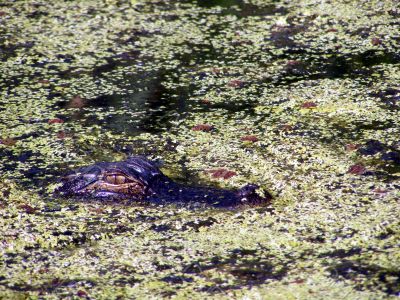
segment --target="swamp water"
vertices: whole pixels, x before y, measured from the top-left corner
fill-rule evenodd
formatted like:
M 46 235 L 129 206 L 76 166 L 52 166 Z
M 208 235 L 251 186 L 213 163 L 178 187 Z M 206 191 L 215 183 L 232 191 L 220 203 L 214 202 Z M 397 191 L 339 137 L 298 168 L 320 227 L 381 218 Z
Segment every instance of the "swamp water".
M 165 297 L 187 298 L 338 299 L 395 298 L 400 292 L 400 224 L 399 220 L 400 172 L 400 35 L 400 8 L 396 1 L 198 1 L 111 1 L 10 1 L 0 5 L 0 298 L 10 299 L 40 298 L 78 298 L 111 299 Z M 56 198 L 52 194 L 60 175 L 71 169 L 96 162 L 121 160 L 132 153 L 162 159 L 164 173 L 178 181 L 233 189 L 254 182 L 274 195 L 273 208 L 252 208 L 236 210 L 193 210 L 171 206 L 158 207 L 119 203 L 105 205 L 95 201 L 88 203 Z

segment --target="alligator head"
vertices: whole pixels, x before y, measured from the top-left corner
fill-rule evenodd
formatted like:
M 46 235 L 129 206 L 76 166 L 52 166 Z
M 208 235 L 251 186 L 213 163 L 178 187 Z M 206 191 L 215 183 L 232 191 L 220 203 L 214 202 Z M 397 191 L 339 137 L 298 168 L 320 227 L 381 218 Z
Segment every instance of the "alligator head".
M 99 198 L 127 198 L 135 200 L 140 200 L 144 199 L 148 192 L 150 183 L 153 177 L 162 174 L 155 164 L 140 156 L 129 157 L 126 161 L 118 162 L 100 162 L 90 166 L 78 169 L 65 176 L 61 179 L 62 186 L 55 191 L 64 196 L 75 196 Z
M 133 156 L 124 161 L 118 162 L 102 162 L 86 167 L 81 168 L 65 176 L 61 179 L 62 185 L 55 192 L 60 195 L 69 197 L 74 196 L 86 198 L 105 199 L 128 199 L 136 201 L 144 200 L 155 203 L 199 203 L 207 204 L 218 207 L 232 207 L 240 205 L 262 205 L 268 203 L 272 197 L 268 194 L 264 197 L 259 196 L 257 193 L 258 186 L 253 184 L 247 185 L 238 190 L 234 191 L 209 187 L 198 187 L 182 185 L 173 181 L 162 173 L 154 162 L 152 162 L 141 156 Z

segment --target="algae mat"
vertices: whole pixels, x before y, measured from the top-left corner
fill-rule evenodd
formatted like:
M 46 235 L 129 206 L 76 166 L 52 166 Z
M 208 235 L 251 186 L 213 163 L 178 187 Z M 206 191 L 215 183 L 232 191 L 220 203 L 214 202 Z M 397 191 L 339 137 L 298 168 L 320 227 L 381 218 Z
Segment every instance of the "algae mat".
M 398 298 L 400 291 L 400 224 L 399 220 L 400 172 L 400 35 L 400 8 L 397 1 L 263 1 L 259 0 L 191 1 L 10 1 L 0 3 L 0 284 L 0 299 L 150 299 L 154 298 L 199 299 L 381 299 Z M 163 171 L 178 181 L 231 188 L 254 182 L 274 195 L 273 207 L 232 210 L 199 210 L 170 206 L 158 207 L 127 203 L 109 204 L 60 199 L 52 195 L 58 177 L 67 170 L 99 161 L 119 160 L 131 154 L 143 154 L 163 161 Z

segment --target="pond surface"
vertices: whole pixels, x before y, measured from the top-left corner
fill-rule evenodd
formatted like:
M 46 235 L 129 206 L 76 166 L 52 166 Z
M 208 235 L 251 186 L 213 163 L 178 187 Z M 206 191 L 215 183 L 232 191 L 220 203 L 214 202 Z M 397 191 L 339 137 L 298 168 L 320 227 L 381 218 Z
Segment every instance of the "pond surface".
M 390 298 L 400 294 L 400 224 L 398 219 L 400 191 L 400 39 L 398 35 L 400 8 L 396 1 L 347 1 L 319 2 L 304 0 L 296 2 L 247 0 L 239 1 L 112 1 L 9 2 L 0 4 L 0 269 L 0 295 L 9 298 L 141 298 L 145 297 L 286 299 L 291 298 Z M 231 210 L 204 209 L 200 210 L 178 207 L 61 199 L 53 195 L 59 177 L 70 169 L 100 161 L 119 161 L 130 155 L 145 155 L 161 162 L 163 172 L 175 180 L 186 183 L 235 189 L 249 183 L 257 184 L 274 196 L 272 207 Z

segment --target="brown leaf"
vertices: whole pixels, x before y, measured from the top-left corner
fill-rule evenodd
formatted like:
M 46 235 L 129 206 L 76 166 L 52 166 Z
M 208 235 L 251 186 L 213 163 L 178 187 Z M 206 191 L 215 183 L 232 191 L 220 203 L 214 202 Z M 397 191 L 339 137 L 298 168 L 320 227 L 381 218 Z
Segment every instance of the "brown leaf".
M 71 99 L 68 103 L 66 107 L 69 108 L 81 108 L 85 106 L 87 101 L 79 96 L 75 96 L 75 97 Z
M 353 151 L 357 150 L 360 146 L 359 144 L 349 144 L 345 145 L 345 150 L 348 151 Z
M 259 141 L 258 137 L 254 135 L 246 135 L 248 136 L 244 136 L 240 138 L 241 141 L 245 141 L 254 142 L 252 143 Z
M 78 290 L 77 295 L 77 296 L 82 298 L 87 297 L 88 297 L 88 295 L 85 291 L 81 290 Z
M 383 195 L 388 193 L 388 191 L 380 188 L 377 188 L 373 190 L 373 192 L 379 194 Z
M 382 40 L 379 38 L 375 37 L 371 39 L 371 41 L 372 45 L 377 46 L 381 44 L 382 44 Z
M 237 175 L 237 173 L 224 168 L 218 168 L 220 169 L 210 170 L 207 172 L 210 173 L 213 178 L 219 178 L 228 179 L 232 177 Z
M 62 280 L 58 278 L 54 278 L 51 282 L 52 285 L 56 287 L 56 286 L 60 286 L 58 285 L 62 284 Z
M 37 271 L 41 274 L 48 273 L 49 271 L 49 269 L 47 268 L 42 268 Z
M 286 64 L 287 66 L 292 67 L 299 66 L 303 64 L 301 61 L 295 60 L 288 60 Z
M 35 213 L 37 209 L 38 208 L 35 208 L 27 204 L 23 204 L 17 207 L 23 209 L 26 213 L 31 214 Z
M 294 128 L 293 126 L 288 124 L 285 124 L 280 126 L 280 130 L 285 131 L 290 131 L 294 129 Z
M 97 213 L 95 214 L 100 214 L 104 213 L 104 209 L 99 207 L 89 207 L 89 211 L 92 212 Z
M 226 84 L 230 87 L 236 88 L 240 88 L 243 87 L 244 83 L 243 81 L 239 80 L 232 80 Z
M 289 283 L 294 284 L 301 284 L 305 282 L 305 280 L 303 279 L 297 279 Z
M 356 164 L 352 166 L 348 169 L 347 173 L 358 175 L 361 175 L 367 172 L 366 166 L 365 168 L 364 166 L 360 164 Z
M 59 118 L 53 118 L 55 119 L 50 119 L 48 120 L 48 124 L 57 124 L 57 123 L 59 124 L 64 123 L 64 120 L 63 120 Z
M 67 136 L 68 135 L 64 132 L 66 131 L 59 131 L 56 135 L 58 139 L 65 139 Z
M 6 146 L 13 146 L 15 145 L 17 141 L 15 139 L 11 138 L 7 138 L 3 139 L 0 139 L 0 144 L 2 144 Z
M 213 67 L 211 71 L 212 71 L 213 74 L 217 75 L 221 73 L 221 70 L 217 68 Z
M 304 102 L 301 106 L 301 108 L 310 109 L 312 109 L 318 106 L 317 105 L 315 102 L 307 101 L 309 102 Z
M 193 131 L 199 131 L 208 132 L 214 129 L 215 128 L 211 125 L 207 124 L 199 124 L 193 127 L 192 128 Z

